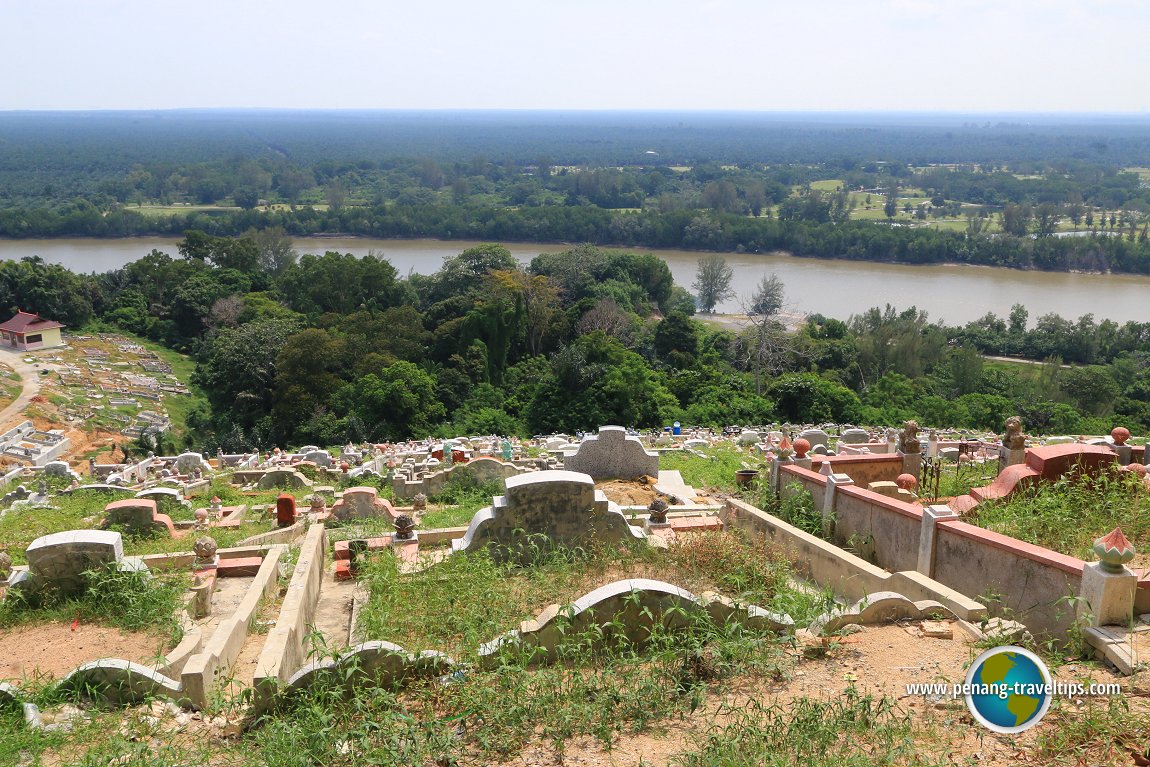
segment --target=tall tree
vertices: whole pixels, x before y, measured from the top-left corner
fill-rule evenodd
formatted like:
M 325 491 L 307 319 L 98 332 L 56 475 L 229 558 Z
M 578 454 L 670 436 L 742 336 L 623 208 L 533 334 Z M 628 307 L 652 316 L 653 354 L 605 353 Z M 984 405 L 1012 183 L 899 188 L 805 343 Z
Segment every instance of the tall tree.
M 753 294 L 749 313 L 767 316 L 772 316 L 780 312 L 784 304 L 785 286 L 782 280 L 776 274 L 772 273 L 762 277 Z
M 730 285 L 733 279 L 733 270 L 722 256 L 717 254 L 712 254 L 699 258 L 696 278 L 692 285 L 692 289 L 696 291 L 697 304 L 701 311 L 708 313 L 713 313 L 716 305 L 720 302 L 735 295 Z

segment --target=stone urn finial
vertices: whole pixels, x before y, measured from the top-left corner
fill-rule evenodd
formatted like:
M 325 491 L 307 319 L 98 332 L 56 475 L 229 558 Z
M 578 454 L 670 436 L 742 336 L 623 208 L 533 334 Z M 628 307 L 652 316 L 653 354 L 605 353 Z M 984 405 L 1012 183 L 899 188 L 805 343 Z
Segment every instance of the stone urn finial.
M 395 536 L 396 540 L 411 540 L 414 536 L 415 523 L 411 516 L 405 514 L 401 514 L 394 519 L 394 526 L 396 531 Z
M 6 581 L 12 570 L 12 557 L 5 551 L 0 551 L 0 581 Z
M 793 452 L 793 448 L 790 440 L 787 434 L 785 432 L 777 447 L 777 452 L 779 457 L 784 460 L 790 458 Z
M 207 536 L 202 536 L 197 538 L 193 546 L 193 550 L 196 556 L 195 562 L 197 565 L 210 563 L 215 559 L 218 547 L 217 543 L 214 538 Z
M 417 493 L 412 500 L 412 506 L 415 511 L 422 511 L 426 510 L 427 504 L 427 496 L 423 493 Z
M 665 499 L 656 497 L 658 498 L 653 499 L 648 508 L 650 513 L 649 517 L 649 521 L 654 524 L 665 524 L 667 521 L 667 513 L 669 509 L 669 505 Z
M 906 473 L 902 473 L 896 479 L 896 486 L 900 489 L 912 492 L 916 490 L 918 486 L 918 479 L 914 474 Z
M 1102 570 L 1111 573 L 1122 573 L 1125 564 L 1132 560 L 1136 552 L 1134 547 L 1122 532 L 1120 527 L 1116 527 L 1112 532 L 1094 541 L 1093 550 L 1099 558 Z
M 1111 432 L 1111 436 L 1116 446 L 1124 446 L 1131 436 L 1130 430 L 1122 426 L 1114 428 Z

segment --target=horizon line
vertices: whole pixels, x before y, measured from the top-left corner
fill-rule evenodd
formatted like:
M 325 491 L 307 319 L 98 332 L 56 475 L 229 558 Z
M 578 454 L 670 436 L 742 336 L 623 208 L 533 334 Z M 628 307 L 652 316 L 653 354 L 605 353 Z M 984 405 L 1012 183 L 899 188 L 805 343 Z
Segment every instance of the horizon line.
M 538 113 L 551 114 L 574 113 L 595 114 L 685 114 L 710 115 L 730 114 L 745 115 L 872 115 L 907 116 L 930 115 L 953 116 L 1072 116 L 1095 117 L 1150 117 L 1150 109 L 1102 111 L 1044 110 L 875 109 L 791 108 L 765 109 L 711 108 L 642 108 L 556 107 L 322 107 L 256 106 L 190 106 L 186 107 L 104 107 L 0 108 L 0 115 L 74 113 L 177 113 L 205 112 L 380 113 L 473 113 L 495 114 Z

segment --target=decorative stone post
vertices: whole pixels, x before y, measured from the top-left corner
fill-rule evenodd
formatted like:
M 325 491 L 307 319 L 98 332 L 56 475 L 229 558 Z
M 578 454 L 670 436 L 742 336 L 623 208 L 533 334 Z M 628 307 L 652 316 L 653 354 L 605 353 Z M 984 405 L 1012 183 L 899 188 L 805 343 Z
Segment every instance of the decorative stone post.
M 278 496 L 276 503 L 276 511 L 277 525 L 282 528 L 295 524 L 297 515 L 295 499 L 291 494 L 284 493 Z
M 1007 467 L 1025 462 L 1025 438 L 1021 419 L 1015 415 L 1005 421 L 1005 433 L 1002 440 L 1002 445 L 999 452 L 1000 464 L 999 472 Z
M 830 462 L 828 461 L 823 464 L 827 468 L 827 472 L 823 472 L 827 477 L 827 484 L 823 499 L 823 506 L 821 511 L 823 536 L 829 539 L 833 532 L 835 511 L 837 500 L 837 489 L 842 486 L 853 485 L 853 480 L 845 473 L 830 473 Z
M 211 536 L 201 536 L 194 541 L 193 550 L 195 556 L 195 560 L 193 564 L 194 569 L 199 570 L 215 569 L 218 567 L 219 557 L 217 552 L 218 548 L 217 542 Z
M 941 504 L 924 507 L 921 525 L 917 567 L 918 572 L 928 577 L 933 577 L 936 542 L 937 523 L 944 520 L 961 518 L 959 514 L 945 505 Z
M 799 466 L 806 469 L 811 469 L 813 464 L 812 460 L 808 455 L 811 448 L 810 442 L 804 438 L 799 438 L 794 441 L 793 446 L 795 452 L 794 463 Z
M 926 453 L 926 458 L 932 460 L 938 457 L 939 443 L 937 431 L 932 429 L 928 434 Z
M 1135 549 L 1119 528 L 1115 528 L 1111 533 L 1096 540 L 1093 548 L 1100 561 L 1084 565 L 1077 610 L 1078 618 L 1089 626 L 1119 625 L 1126 626 L 1132 621 L 1138 576 L 1125 566 L 1135 556 Z
M 1120 466 L 1125 466 L 1131 463 L 1132 447 L 1126 443 L 1131 435 L 1129 430 L 1124 427 L 1117 427 L 1112 430 L 1111 435 L 1114 443 L 1111 448 L 1118 456 L 1118 462 Z
M 918 426 L 916 421 L 909 420 L 904 423 L 904 427 L 898 436 L 898 451 L 902 458 L 902 473 L 917 477 L 921 471 L 922 460 L 921 449 L 922 451 L 921 441 L 918 436 Z
M 395 518 L 394 522 L 395 532 L 393 539 L 393 543 L 412 543 L 417 541 L 417 534 L 415 530 L 415 522 L 410 515 L 402 514 Z

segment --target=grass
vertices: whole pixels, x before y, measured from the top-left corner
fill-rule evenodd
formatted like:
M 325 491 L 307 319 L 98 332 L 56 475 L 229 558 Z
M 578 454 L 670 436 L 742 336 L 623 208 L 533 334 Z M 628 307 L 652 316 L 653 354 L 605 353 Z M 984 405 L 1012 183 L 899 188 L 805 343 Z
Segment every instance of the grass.
M 698 739 L 694 751 L 678 755 L 671 760 L 672 767 L 732 767 L 736 765 L 826 767 L 885 765 L 950 765 L 952 761 L 941 753 L 931 757 L 924 749 L 924 740 L 945 740 L 945 728 L 928 732 L 907 713 L 889 699 L 863 695 L 849 686 L 841 699 L 829 701 L 799 698 L 786 707 L 772 706 L 753 700 L 742 706 L 721 712 L 729 722 Z
M 104 518 L 103 508 L 117 497 L 110 494 L 86 494 L 79 496 L 55 496 L 51 501 L 56 508 L 24 508 L 10 509 L 0 517 L 0 550 L 6 549 L 16 564 L 26 564 L 25 550 L 36 538 L 64 530 L 95 529 Z M 129 556 L 190 551 L 197 532 L 178 538 L 161 535 L 143 536 L 123 534 L 124 553 Z M 271 530 L 274 524 L 271 517 L 261 519 L 254 518 L 246 520 L 237 528 L 214 528 L 203 533 L 214 537 L 221 548 L 234 546 L 244 538 Z M 242 497 L 235 490 L 213 485 L 213 489 L 224 493 L 221 498 L 227 506 L 238 503 Z M 193 506 L 206 505 L 211 495 L 206 495 L 193 500 Z M 185 510 L 179 516 L 190 519 L 193 512 Z M 274 503 L 275 494 L 269 494 L 269 502 Z
M 529 742 L 541 741 L 561 756 L 570 738 L 586 734 L 608 749 L 622 732 L 662 732 L 668 723 L 695 710 L 729 678 L 750 674 L 773 679 L 787 675 L 794 660 L 787 652 L 788 640 L 744 631 L 738 624 L 716 625 L 699 610 L 687 631 L 671 634 L 658 629 L 641 645 L 600 642 L 611 624 L 566 639 L 559 653 L 567 662 L 537 669 L 515 655 L 504 656 L 500 667 L 491 671 L 469 668 L 445 686 L 436 682 L 395 696 L 385 691 L 362 691 L 349 700 L 338 690 L 316 692 L 286 715 L 267 720 L 254 736 L 260 759 L 269 764 L 294 764 L 293 754 L 306 753 L 308 763 L 357 764 L 369 755 L 376 764 L 498 763 L 516 756 Z M 709 585 L 732 595 L 760 597 L 760 604 L 789 590 L 789 565 L 777 555 L 766 553 L 734 534 L 710 533 L 687 537 L 667 551 L 606 547 L 584 552 L 558 552 L 535 568 L 523 569 L 497 564 L 484 554 L 454 556 L 424 572 L 400 575 L 390 554 L 370 559 L 361 578 L 371 596 L 358 618 L 363 635 L 390 640 L 411 650 L 436 648 L 462 661 L 474 661 L 477 645 L 506 631 L 550 602 L 566 602 L 603 582 L 632 575 L 659 575 L 697 591 Z
M 761 458 L 732 445 L 720 445 L 699 450 L 705 456 L 705 460 L 685 451 L 665 451 L 660 454 L 660 470 L 679 470 L 686 484 L 700 490 L 714 489 L 731 491 L 735 490 L 735 472 L 743 468 L 745 463 L 756 467 L 762 463 Z
M 823 523 L 821 511 L 815 508 L 811 492 L 805 489 L 797 482 L 791 484 L 778 496 L 772 493 L 767 482 L 759 481 L 754 488 L 757 498 L 756 505 L 764 511 L 799 529 L 817 537 L 823 537 Z
M 29 508 L 9 509 L 0 519 L 0 548 L 6 548 L 16 564 L 26 564 L 25 550 L 37 537 L 64 530 L 94 528 L 103 516 L 103 507 L 116 498 L 111 495 L 100 494 L 77 497 L 59 496 L 52 499 L 54 509 L 37 509 Z
M 943 464 L 939 485 L 939 497 L 955 497 L 969 493 L 970 489 L 987 485 L 994 481 L 997 475 L 998 464 L 994 461 L 982 464 L 965 463 Z M 921 488 L 920 495 L 926 491 Z
M 51 594 L 28 601 L 19 595 L 8 595 L 0 604 L 0 628 L 8 628 L 30 622 L 70 621 L 77 618 L 85 622 L 115 627 L 128 631 L 154 633 L 162 636 L 166 647 L 174 646 L 183 635 L 177 615 L 182 606 L 182 598 L 190 582 L 185 574 L 156 576 L 146 571 L 122 571 L 110 566 L 87 571 L 86 575 L 87 589 L 81 596 L 66 598 Z
M 668 580 L 696 594 L 710 589 L 777 611 L 801 608 L 808 612 L 821 611 L 804 592 L 790 588 L 791 566 L 780 554 L 758 548 L 736 533 L 703 533 L 678 539 L 666 553 L 645 546 L 621 548 L 606 547 L 582 551 L 559 550 L 531 569 L 494 562 L 486 553 L 455 555 L 429 569 L 411 574 L 399 574 L 396 559 L 387 553 L 369 557 L 361 581 L 371 596 L 360 612 L 357 627 L 362 639 L 385 639 L 412 650 L 437 649 L 461 659 L 473 658 L 478 646 L 535 615 L 550 603 L 567 604 L 604 583 L 625 578 L 644 577 Z M 806 615 L 794 615 L 798 622 Z
M 1091 549 L 1094 540 L 1119 525 L 1135 547 L 1144 552 L 1150 542 L 1150 501 L 1139 477 L 1129 474 L 1105 473 L 1093 479 L 1064 478 L 1052 483 L 1042 483 L 1019 493 L 1004 501 L 984 502 L 975 508 L 969 520 L 982 527 L 1069 555 L 1089 560 L 1094 558 Z

